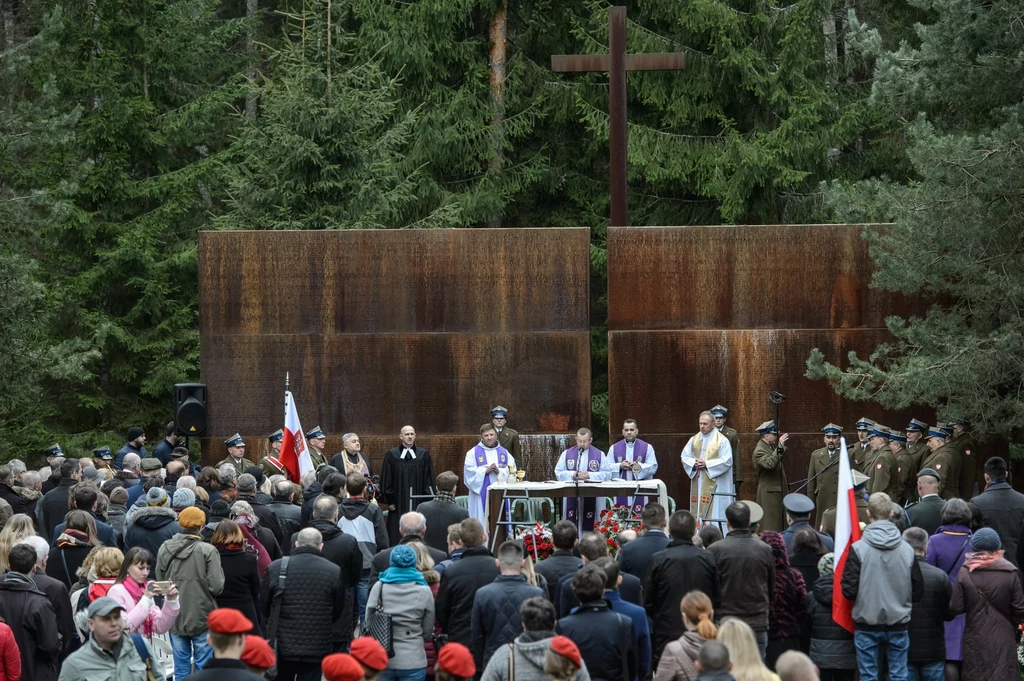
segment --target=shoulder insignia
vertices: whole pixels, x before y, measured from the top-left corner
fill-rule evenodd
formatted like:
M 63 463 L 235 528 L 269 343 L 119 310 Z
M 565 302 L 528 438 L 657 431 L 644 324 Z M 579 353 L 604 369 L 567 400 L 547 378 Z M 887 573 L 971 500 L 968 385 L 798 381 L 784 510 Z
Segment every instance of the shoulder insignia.
M 935 465 L 936 470 L 941 470 L 942 466 L 941 462 Z
M 968 456 L 972 455 L 971 454 L 971 450 L 970 449 L 966 449 L 965 451 L 965 455 Z
M 876 468 L 877 470 L 881 470 L 883 466 L 881 462 L 880 462 L 876 464 Z

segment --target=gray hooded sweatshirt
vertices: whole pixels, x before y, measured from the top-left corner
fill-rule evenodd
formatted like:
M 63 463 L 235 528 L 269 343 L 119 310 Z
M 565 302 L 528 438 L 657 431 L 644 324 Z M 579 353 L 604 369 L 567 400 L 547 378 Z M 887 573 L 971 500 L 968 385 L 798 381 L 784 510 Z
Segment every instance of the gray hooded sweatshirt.
M 555 633 L 548 631 L 526 631 L 514 640 L 515 653 L 513 662 L 515 681 L 548 681 L 549 677 L 544 672 L 544 660 Z M 482 674 L 481 681 L 510 681 L 509 664 L 510 645 L 506 644 L 499 647 L 490 659 Z M 590 681 L 590 676 L 584 662 L 573 681 Z
M 861 540 L 854 543 L 849 552 L 841 583 L 843 596 L 854 602 L 853 617 L 857 629 L 871 631 L 906 630 L 909 624 L 913 602 L 919 600 L 923 593 L 923 579 L 912 548 L 904 542 L 898 528 L 888 520 L 874 521 L 865 528 Z

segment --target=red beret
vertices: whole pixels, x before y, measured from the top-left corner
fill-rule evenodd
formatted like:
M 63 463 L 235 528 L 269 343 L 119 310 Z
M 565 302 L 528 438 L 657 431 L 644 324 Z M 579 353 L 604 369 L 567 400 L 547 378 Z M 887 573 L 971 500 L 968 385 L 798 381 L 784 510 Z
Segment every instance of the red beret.
M 575 643 L 570 639 L 564 636 L 554 636 L 551 641 L 551 650 L 557 654 L 562 656 L 568 659 L 578 667 L 582 667 L 581 655 L 579 650 Z
M 240 611 L 230 608 L 219 608 L 211 612 L 208 617 L 208 629 L 212 632 L 222 634 L 242 634 L 250 632 L 253 627 L 252 622 L 243 615 Z
M 240 660 L 248 666 L 266 670 L 275 666 L 276 662 L 276 658 L 274 653 L 265 639 L 259 636 L 249 635 L 246 639 L 243 653 Z
M 363 667 L 355 658 L 348 654 L 342 653 L 336 653 L 323 658 L 322 663 L 322 672 L 327 681 L 359 681 L 365 678 L 365 672 Z
M 370 636 L 362 636 L 357 638 L 351 643 L 350 650 L 350 655 L 367 667 L 378 671 L 382 671 L 387 668 L 388 662 L 388 655 L 380 643 Z
M 464 678 L 472 678 L 476 672 L 473 656 L 467 647 L 458 643 L 448 643 L 442 647 L 437 656 L 437 664 L 440 669 L 454 676 Z

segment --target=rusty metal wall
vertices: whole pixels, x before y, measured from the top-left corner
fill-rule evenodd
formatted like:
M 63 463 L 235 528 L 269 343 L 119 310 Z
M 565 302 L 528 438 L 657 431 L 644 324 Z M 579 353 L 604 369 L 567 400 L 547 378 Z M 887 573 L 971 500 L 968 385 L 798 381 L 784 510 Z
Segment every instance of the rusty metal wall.
M 477 439 L 474 433 L 489 417 L 489 408 L 500 403 L 510 409 L 509 426 L 539 437 L 530 443 L 537 462 L 550 460 L 558 435 L 590 422 L 589 295 L 589 230 L 584 228 L 545 229 L 245 232 L 202 232 L 199 243 L 201 380 L 209 385 L 209 436 L 203 440 L 204 461 L 215 461 L 226 455 L 221 441 L 237 431 L 249 439 L 251 458 L 266 447 L 265 435 L 282 426 L 285 371 L 290 373 L 291 387 L 305 428 L 321 425 L 332 438 L 348 431 L 360 433 L 364 451 L 376 462 L 397 440 L 398 429 L 410 422 L 441 465 L 460 471 L 463 455 Z M 340 441 L 331 440 L 331 452 L 340 449 Z
M 696 432 L 698 413 L 720 403 L 730 408 L 729 425 L 740 431 L 745 483 L 740 495 L 751 499 L 757 489 L 751 459 L 758 424 L 776 416 L 766 394 L 773 389 L 788 395 L 781 409 L 781 425 L 792 437 L 785 465 L 790 482 L 805 479 L 810 452 L 823 445 L 820 429 L 831 420 L 845 427 L 848 441 L 856 441 L 854 422 L 862 415 L 901 429 L 912 417 L 932 421 L 935 411 L 925 408 L 888 412 L 873 404 L 842 401 L 826 383 L 803 378 L 810 349 L 818 347 L 830 362 L 846 365 L 850 350 L 864 355 L 889 336 L 883 320 L 889 314 L 920 314 L 927 308 L 922 302 L 868 289 L 872 267 L 862 235 L 865 225 L 791 225 L 656 228 L 609 228 L 608 240 L 609 310 L 609 414 L 613 441 L 625 417 L 638 420 L 642 436 L 657 447 L 661 476 L 677 500 L 686 500 L 690 485 L 678 457 L 688 438 Z

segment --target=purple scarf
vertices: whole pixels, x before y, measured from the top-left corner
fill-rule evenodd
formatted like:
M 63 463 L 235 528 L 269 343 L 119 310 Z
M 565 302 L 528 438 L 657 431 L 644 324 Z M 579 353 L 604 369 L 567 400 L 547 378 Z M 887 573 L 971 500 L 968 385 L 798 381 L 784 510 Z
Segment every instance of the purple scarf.
M 650 448 L 648 443 L 638 438 L 634 441 L 633 462 L 646 463 L 646 455 Z M 613 445 L 612 453 L 614 462 L 618 464 L 626 459 L 627 442 L 623 439 Z M 633 501 L 633 508 L 639 513 L 643 506 L 645 501 L 642 497 L 636 497 Z M 627 506 L 630 505 L 629 498 L 624 496 L 615 497 L 615 505 Z M 632 471 L 627 471 L 623 479 L 634 479 Z
M 475 447 L 475 458 L 477 467 L 485 467 L 488 465 L 487 458 L 487 453 L 483 446 L 479 444 Z M 497 453 L 497 464 L 499 468 L 507 468 L 509 455 L 506 449 L 499 445 L 496 447 Z M 486 508 L 487 491 L 491 483 L 490 478 L 490 474 L 486 474 L 482 486 L 481 492 L 482 506 Z
M 592 446 L 588 448 L 588 460 L 586 470 L 589 473 L 596 473 L 600 472 L 602 453 L 601 451 Z M 576 472 L 579 468 L 578 464 L 580 455 L 578 446 L 574 446 L 566 450 L 565 464 L 567 469 Z

